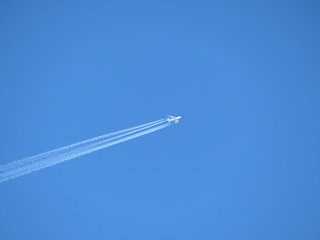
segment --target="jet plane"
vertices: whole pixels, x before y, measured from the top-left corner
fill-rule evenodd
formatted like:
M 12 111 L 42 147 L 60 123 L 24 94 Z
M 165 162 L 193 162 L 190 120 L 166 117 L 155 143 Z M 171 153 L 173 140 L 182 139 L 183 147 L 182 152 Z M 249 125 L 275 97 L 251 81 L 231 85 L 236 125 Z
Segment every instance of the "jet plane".
M 166 116 L 168 116 L 167 121 L 169 122 L 173 122 L 174 120 L 175 124 L 179 122 L 179 119 L 181 119 L 181 116 L 176 117 L 168 115 Z

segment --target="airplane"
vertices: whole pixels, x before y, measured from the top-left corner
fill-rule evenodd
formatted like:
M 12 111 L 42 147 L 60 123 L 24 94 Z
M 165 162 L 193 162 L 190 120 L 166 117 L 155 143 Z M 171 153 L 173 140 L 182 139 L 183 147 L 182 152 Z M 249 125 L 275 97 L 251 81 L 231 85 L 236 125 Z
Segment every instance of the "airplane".
M 180 120 L 181 116 L 176 117 L 168 115 L 166 115 L 170 118 L 167 118 L 167 121 L 170 122 L 174 121 L 175 123 L 175 124 L 179 122 L 179 118 Z

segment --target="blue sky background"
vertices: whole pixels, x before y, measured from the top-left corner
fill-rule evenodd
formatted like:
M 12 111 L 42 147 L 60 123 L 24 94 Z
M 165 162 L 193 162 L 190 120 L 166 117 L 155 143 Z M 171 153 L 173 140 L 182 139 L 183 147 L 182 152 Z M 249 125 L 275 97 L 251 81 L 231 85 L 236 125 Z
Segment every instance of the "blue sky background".
M 152 134 L 0 184 L 0 240 L 29 239 L 302 239 L 320 239 L 320 146 L 320 93 L 320 56 L 320 5 L 318 1 L 65 1 L 5 1 L 0 2 L 0 133 L 0 164 L 6 163 L 102 134 L 163 118 L 167 114 L 184 116 L 181 123 Z

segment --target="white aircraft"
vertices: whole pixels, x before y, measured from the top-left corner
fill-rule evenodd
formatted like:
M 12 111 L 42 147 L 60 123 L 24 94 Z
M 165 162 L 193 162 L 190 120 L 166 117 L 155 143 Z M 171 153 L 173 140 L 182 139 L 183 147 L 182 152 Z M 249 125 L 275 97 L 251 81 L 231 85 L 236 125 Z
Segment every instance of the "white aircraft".
M 167 121 L 170 122 L 175 121 L 173 122 L 178 123 L 179 121 L 180 118 L 181 120 L 181 116 L 176 117 L 168 115 L 166 116 L 168 116 Z

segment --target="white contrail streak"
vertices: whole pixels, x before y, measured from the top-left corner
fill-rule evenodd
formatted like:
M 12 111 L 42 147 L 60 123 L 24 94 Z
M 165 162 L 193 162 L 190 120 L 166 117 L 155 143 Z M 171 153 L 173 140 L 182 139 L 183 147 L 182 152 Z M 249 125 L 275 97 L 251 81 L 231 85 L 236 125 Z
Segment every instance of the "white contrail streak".
M 19 163 L 20 164 L 24 164 L 28 159 L 29 162 L 33 161 L 37 161 L 38 159 L 50 156 L 54 154 L 63 154 L 70 151 L 78 149 L 82 147 L 87 147 L 88 145 L 93 143 L 102 141 L 106 139 L 110 139 L 111 136 L 115 136 L 121 134 L 121 133 L 130 132 L 134 130 L 152 126 L 162 123 L 166 122 L 166 119 L 163 119 L 156 121 L 130 128 L 110 133 L 79 142 L 74 144 L 69 145 L 43 153 L 30 157 L 23 159 L 24 161 L 20 160 L 1 166 L 0 167 L 0 177 L 2 172 L 11 167 L 14 164 L 17 168 Z
M 166 119 L 156 121 L 123 130 L 103 135 L 63 147 L 50 151 L 30 157 L 26 158 L 1 166 L 0 167 L 0 183 L 29 173 L 75 158 L 104 148 L 142 136 L 161 129 L 172 124 L 166 121 Z

